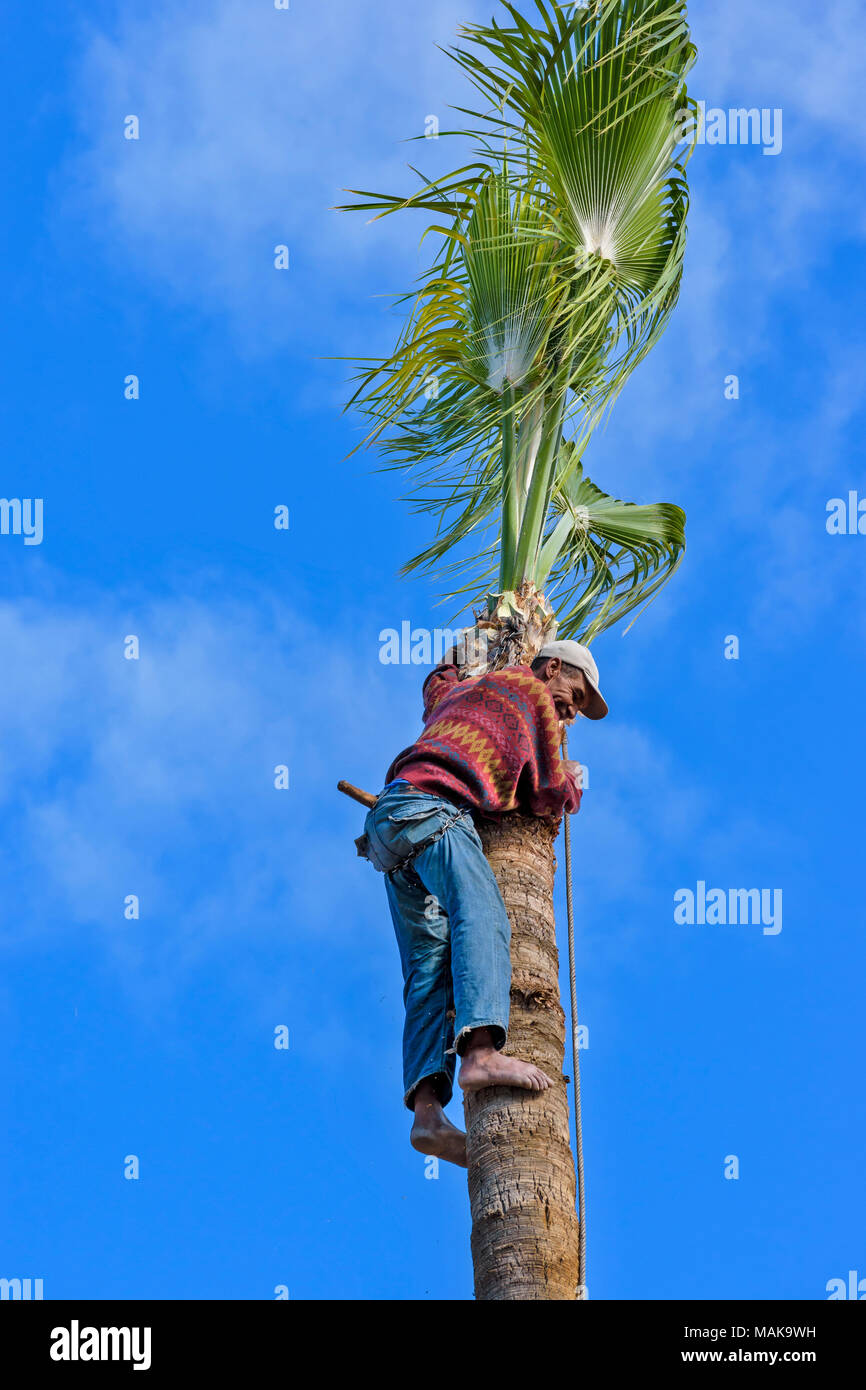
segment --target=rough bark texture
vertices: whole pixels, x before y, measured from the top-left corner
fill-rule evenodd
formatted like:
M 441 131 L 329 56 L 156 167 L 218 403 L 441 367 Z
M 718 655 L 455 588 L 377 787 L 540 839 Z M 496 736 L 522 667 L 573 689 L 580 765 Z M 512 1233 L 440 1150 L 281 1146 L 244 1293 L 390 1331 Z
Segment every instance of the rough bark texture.
M 532 662 L 545 643 L 555 638 L 557 625 L 554 612 L 547 598 L 529 581 L 525 581 L 518 590 L 494 596 L 488 601 L 493 608 L 475 613 L 475 627 L 466 629 L 461 638 L 461 673 L 464 678 L 481 675 L 513 665 Z
M 514 814 L 496 824 L 478 819 L 478 828 L 489 861 L 498 880 L 512 926 L 512 987 L 508 1053 L 538 1064 L 555 1084 L 541 1095 L 507 1087 L 490 1088 L 465 1098 L 475 1295 L 478 1300 L 575 1300 L 577 1295 L 579 1222 L 575 1208 L 576 1181 L 570 1138 L 566 1079 L 563 1075 L 565 1020 L 560 1000 L 553 906 L 554 844 L 559 824 Z

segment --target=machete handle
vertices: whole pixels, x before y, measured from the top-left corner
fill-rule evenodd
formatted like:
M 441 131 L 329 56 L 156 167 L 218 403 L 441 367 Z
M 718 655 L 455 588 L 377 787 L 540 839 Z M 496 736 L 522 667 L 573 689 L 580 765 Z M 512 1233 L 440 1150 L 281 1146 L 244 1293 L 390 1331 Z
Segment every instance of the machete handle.
M 378 799 L 376 795 L 361 790 L 345 780 L 340 780 L 337 785 L 339 791 L 368 808 L 373 808 L 376 804 Z

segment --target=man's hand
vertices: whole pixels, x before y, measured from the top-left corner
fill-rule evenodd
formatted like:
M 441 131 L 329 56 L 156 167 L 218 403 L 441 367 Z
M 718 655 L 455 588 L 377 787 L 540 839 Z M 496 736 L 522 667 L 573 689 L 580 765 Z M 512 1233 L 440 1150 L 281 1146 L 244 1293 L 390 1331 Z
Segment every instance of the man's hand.
M 577 785 L 582 789 L 583 781 L 583 770 L 580 762 L 568 759 L 562 759 L 562 766 L 565 772 L 570 775 Z
M 467 628 L 460 631 L 457 642 L 445 654 L 442 659 L 442 663 L 459 667 L 465 664 L 467 641 L 472 630 L 471 628 Z

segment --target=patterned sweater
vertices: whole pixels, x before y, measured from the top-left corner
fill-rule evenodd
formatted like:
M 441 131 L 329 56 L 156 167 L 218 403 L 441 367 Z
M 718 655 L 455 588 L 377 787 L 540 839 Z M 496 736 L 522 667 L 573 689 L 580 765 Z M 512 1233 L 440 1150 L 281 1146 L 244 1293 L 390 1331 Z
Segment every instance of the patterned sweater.
M 386 781 L 402 778 L 421 790 L 437 793 L 494 817 L 514 810 L 539 816 L 578 811 L 582 793 L 573 778 L 563 770 L 559 753 L 560 727 L 556 710 L 546 685 L 525 666 L 512 667 L 460 682 L 456 666 L 440 664 L 424 682 L 424 728 L 419 740 L 397 756 L 388 771 Z

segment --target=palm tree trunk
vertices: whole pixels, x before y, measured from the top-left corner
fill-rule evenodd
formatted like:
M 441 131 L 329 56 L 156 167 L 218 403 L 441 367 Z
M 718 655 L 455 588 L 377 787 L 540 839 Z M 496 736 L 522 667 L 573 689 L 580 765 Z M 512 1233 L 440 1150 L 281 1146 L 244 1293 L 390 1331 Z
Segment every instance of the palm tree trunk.
M 537 1095 L 510 1087 L 488 1088 L 465 1098 L 469 1185 L 476 1298 L 480 1300 L 569 1301 L 577 1298 L 579 1222 L 575 1208 L 576 1179 L 571 1148 L 566 1080 L 563 1075 L 565 1020 L 560 1000 L 553 906 L 554 848 L 559 822 L 513 814 L 496 823 L 479 819 L 477 824 L 487 856 L 499 884 L 512 926 L 512 986 L 508 1052 L 539 1065 L 554 1081 L 550 1090 Z

